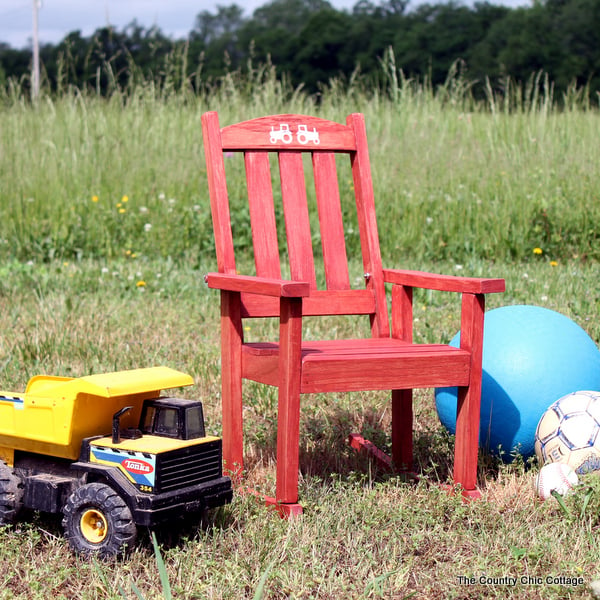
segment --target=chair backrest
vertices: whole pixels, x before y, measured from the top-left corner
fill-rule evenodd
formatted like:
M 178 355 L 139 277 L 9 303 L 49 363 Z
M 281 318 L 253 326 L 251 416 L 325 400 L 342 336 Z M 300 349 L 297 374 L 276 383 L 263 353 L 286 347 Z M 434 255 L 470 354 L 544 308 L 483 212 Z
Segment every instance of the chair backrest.
M 370 316 L 372 336 L 388 337 L 389 328 L 364 117 L 360 114 L 350 114 L 345 125 L 312 116 L 285 114 L 259 118 L 220 128 L 217 112 L 207 112 L 202 117 L 203 134 L 218 267 L 219 272 L 236 274 L 236 266 L 225 165 L 226 157 L 234 153 L 243 153 L 256 275 L 263 278 L 282 278 L 279 232 L 285 236 L 289 272 L 283 278 L 311 283 L 311 295 L 303 300 L 303 315 L 361 314 Z M 354 221 L 358 226 L 364 271 L 365 289 L 353 289 L 350 281 L 336 157 L 340 154 L 349 155 L 356 210 Z M 243 295 L 242 316 L 276 316 L 279 312 L 278 299 Z M 307 192 L 305 167 L 311 163 L 312 167 L 319 231 L 311 230 L 310 208 L 314 208 Z M 273 182 L 278 179 L 270 172 L 274 155 L 278 166 L 280 188 L 274 195 Z M 323 260 L 322 289 L 318 289 L 315 255 Z M 282 215 L 285 225 L 278 228 L 277 215 Z M 317 253 L 313 247 L 313 240 L 318 240 L 320 248 Z M 310 163 L 303 158 L 310 155 Z

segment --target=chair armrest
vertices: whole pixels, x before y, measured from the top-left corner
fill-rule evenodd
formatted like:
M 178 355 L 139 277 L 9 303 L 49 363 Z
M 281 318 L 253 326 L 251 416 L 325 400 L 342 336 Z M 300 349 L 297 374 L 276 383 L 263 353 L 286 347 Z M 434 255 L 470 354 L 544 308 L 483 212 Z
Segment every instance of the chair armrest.
M 422 288 L 440 291 L 479 294 L 505 292 L 505 280 L 498 278 L 476 278 L 445 275 L 416 271 L 393 269 L 383 269 L 384 281 L 388 283 L 397 284 L 412 287 Z
M 307 282 L 300 282 L 285 280 L 233 274 L 215 273 L 209 273 L 204 276 L 205 281 L 210 288 L 236 292 L 242 292 L 279 297 L 306 297 L 310 295 L 310 284 Z

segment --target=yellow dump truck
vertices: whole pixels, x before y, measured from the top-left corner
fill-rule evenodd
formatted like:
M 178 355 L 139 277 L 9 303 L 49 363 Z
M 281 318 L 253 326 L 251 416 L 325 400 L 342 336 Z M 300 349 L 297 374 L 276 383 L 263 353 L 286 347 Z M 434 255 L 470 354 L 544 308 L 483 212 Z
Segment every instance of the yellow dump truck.
M 188 375 L 166 367 L 155 367 L 73 378 L 37 375 L 30 380 L 24 393 L 0 392 L 0 524 L 13 523 L 22 508 L 52 513 L 62 513 L 66 538 L 77 553 L 105 556 L 118 554 L 135 543 L 139 526 L 151 527 L 189 513 L 196 513 L 230 502 L 232 497 L 231 479 L 222 475 L 222 442 L 220 438 L 205 435 L 202 402 L 161 396 L 161 391 L 192 385 L 194 380 Z

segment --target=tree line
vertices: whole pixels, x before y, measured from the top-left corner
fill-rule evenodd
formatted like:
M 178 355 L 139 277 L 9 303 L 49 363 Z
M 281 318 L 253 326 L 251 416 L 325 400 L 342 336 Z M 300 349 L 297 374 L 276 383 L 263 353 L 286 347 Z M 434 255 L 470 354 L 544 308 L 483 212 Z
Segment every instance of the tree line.
M 135 21 L 120 30 L 110 27 L 99 28 L 89 37 L 82 36 L 80 31 L 73 31 L 57 44 L 44 44 L 40 50 L 44 84 L 51 90 L 59 90 L 66 85 L 106 93 L 114 86 L 126 87 L 139 80 L 179 82 L 194 88 L 217 80 L 227 72 L 248 69 L 250 64 L 271 64 L 295 86 L 314 93 L 334 79 L 349 82 L 358 76 L 375 84 L 382 74 L 381 59 L 391 49 L 398 69 L 407 77 L 429 82 L 433 87 L 443 84 L 456 61 L 477 94 L 487 85 L 499 86 L 508 79 L 524 83 L 535 73 L 544 72 L 558 92 L 585 88 L 592 98 L 600 92 L 600 2 L 596 0 L 532 0 L 532 6 L 512 8 L 481 1 L 469 6 L 456 2 L 410 6 L 409 0 L 358 0 L 351 10 L 337 10 L 326 0 L 271 0 L 247 16 L 238 4 L 219 5 L 212 11 L 200 11 L 186 39 L 172 39 L 156 27 L 144 28 Z M 27 86 L 31 68 L 32 53 L 30 49 L 15 49 L 0 41 L 0 84 L 8 85 L 11 80 Z

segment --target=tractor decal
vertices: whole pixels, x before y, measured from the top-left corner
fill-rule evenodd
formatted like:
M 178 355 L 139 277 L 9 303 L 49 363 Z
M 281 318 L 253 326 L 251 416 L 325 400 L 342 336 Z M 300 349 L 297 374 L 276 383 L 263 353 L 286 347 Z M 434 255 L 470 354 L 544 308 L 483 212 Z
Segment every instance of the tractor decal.
M 281 124 L 279 130 L 277 130 L 273 127 L 271 127 L 270 136 L 270 141 L 273 145 L 279 141 L 288 144 L 292 142 L 292 134 L 287 124 Z
M 273 126 L 271 126 L 269 138 L 271 144 L 275 144 L 279 142 L 286 144 L 291 144 L 293 140 L 293 135 L 288 124 L 281 123 L 278 130 Z M 299 124 L 296 133 L 297 142 L 303 145 L 307 145 L 310 141 L 315 145 L 320 145 L 320 137 L 318 131 L 314 127 L 312 131 L 309 131 L 307 125 L 303 124 Z
M 314 127 L 312 131 L 309 131 L 306 125 L 298 124 L 297 138 L 298 142 L 304 145 L 308 144 L 309 142 L 313 142 L 313 144 L 318 145 L 320 144 L 320 137 L 318 131 Z

